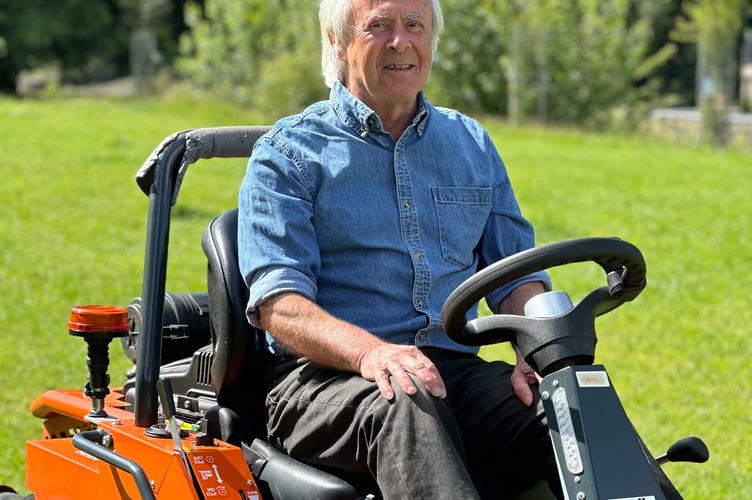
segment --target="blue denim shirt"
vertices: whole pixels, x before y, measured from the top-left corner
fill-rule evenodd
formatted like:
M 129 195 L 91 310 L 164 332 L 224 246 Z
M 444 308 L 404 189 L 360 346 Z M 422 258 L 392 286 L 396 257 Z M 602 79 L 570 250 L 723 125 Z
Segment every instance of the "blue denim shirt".
M 447 296 L 479 268 L 534 245 L 534 230 L 521 214 L 503 163 L 486 132 L 477 122 L 455 111 L 433 106 L 419 94 L 419 109 L 413 121 L 396 143 L 383 129 L 379 117 L 338 82 L 332 88 L 329 100 L 314 104 L 300 114 L 280 120 L 270 132 L 256 143 L 239 195 L 239 257 L 241 270 L 250 289 L 247 317 L 255 324 L 256 307 L 274 294 L 292 291 L 306 296 L 334 316 L 357 325 L 390 342 L 441 347 L 466 352 L 478 352 L 476 347 L 462 346 L 450 340 L 442 329 L 441 308 Z M 546 273 L 537 273 L 493 292 L 486 300 L 497 305 L 511 289 L 525 281 L 549 281 Z

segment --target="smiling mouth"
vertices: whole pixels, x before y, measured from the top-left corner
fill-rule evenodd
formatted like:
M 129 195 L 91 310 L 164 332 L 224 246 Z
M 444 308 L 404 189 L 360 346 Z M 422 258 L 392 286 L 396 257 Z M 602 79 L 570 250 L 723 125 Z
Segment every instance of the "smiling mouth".
M 393 70 L 406 70 L 410 69 L 414 66 L 410 64 L 391 64 L 386 66 L 386 69 Z

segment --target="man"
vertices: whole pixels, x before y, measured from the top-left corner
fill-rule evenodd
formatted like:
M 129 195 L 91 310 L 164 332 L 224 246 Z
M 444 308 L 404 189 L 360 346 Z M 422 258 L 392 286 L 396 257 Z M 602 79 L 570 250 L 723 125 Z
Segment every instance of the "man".
M 518 353 L 516 366 L 480 359 L 475 348 L 454 344 L 442 329 L 440 314 L 443 302 L 455 287 L 483 266 L 534 245 L 533 231 L 520 212 L 503 165 L 486 131 L 474 121 L 454 111 L 432 106 L 422 95 L 443 22 L 438 0 L 324 0 L 320 7 L 324 76 L 331 89 L 330 100 L 313 105 L 299 115 L 283 119 L 256 145 L 239 196 L 239 233 L 240 267 L 250 288 L 248 321 L 268 332 L 269 347 L 278 356 L 270 375 L 267 403 L 269 441 L 297 459 L 335 472 L 354 481 L 375 479 L 384 498 L 500 498 L 542 477 L 557 490 L 558 480 L 543 411 L 530 385 L 538 378 Z M 528 298 L 545 290 L 548 276 L 538 272 L 490 295 L 487 299 L 496 312 L 519 314 Z

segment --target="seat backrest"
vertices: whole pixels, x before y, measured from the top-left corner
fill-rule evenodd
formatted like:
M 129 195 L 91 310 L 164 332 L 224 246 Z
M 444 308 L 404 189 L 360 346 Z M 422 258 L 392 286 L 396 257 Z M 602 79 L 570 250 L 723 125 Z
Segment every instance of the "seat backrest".
M 211 369 L 212 384 L 215 389 L 218 403 L 233 410 L 249 423 L 255 435 L 263 431 L 263 404 L 265 392 L 265 378 L 269 355 L 265 347 L 263 332 L 252 327 L 247 321 L 245 311 L 249 293 L 239 269 L 237 243 L 237 208 L 220 215 L 209 224 L 202 238 L 202 246 L 208 260 L 208 274 L 207 278 L 210 327 L 214 354 Z
M 208 259 L 208 291 L 209 315 L 214 353 L 211 376 L 219 405 L 230 409 L 238 415 L 243 425 L 228 425 L 230 435 L 242 427 L 241 442 L 252 443 L 247 446 L 237 442 L 233 443 L 244 447 L 244 452 L 264 494 L 274 492 L 272 496 L 280 498 L 327 498 L 336 499 L 365 498 L 364 494 L 342 479 L 292 459 L 265 442 L 266 434 L 264 419 L 265 375 L 271 355 L 265 347 L 265 334 L 248 323 L 245 313 L 249 292 L 239 270 L 237 244 L 237 208 L 219 216 L 210 223 L 203 236 L 202 245 Z M 223 440 L 234 441 L 234 435 L 229 439 L 221 434 Z

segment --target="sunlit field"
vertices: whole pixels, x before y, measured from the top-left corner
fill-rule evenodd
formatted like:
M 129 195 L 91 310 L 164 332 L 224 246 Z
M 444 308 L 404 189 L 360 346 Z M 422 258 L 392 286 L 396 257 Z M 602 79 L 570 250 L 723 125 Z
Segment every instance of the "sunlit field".
M 668 464 L 664 468 L 687 499 L 752 498 L 752 424 L 750 371 L 752 306 L 746 286 L 751 270 L 752 156 L 738 151 L 718 151 L 668 144 L 649 137 L 582 133 L 572 130 L 509 126 L 495 119 L 483 119 L 504 159 L 524 212 L 536 227 L 538 244 L 585 236 L 618 236 L 637 245 L 647 258 L 649 287 L 634 301 L 599 319 L 597 361 L 606 365 L 628 412 L 649 447 L 657 454 L 681 437 L 694 434 L 704 438 L 712 453 L 708 464 Z M 152 149 L 170 132 L 199 126 L 268 124 L 260 114 L 209 100 L 172 99 L 98 100 L 77 98 L 24 101 L 0 98 L 0 228 L 0 380 L 0 407 L 4 412 L 4 432 L 0 433 L 0 482 L 24 491 L 24 441 L 40 437 L 41 423 L 28 412 L 29 402 L 46 389 L 83 387 L 87 376 L 85 343 L 66 333 L 70 306 L 86 303 L 126 304 L 141 293 L 147 200 L 132 178 Z M 199 239 L 213 215 L 234 206 L 245 161 L 214 160 L 191 167 L 174 213 L 167 289 L 174 292 L 205 291 L 206 267 Z M 582 264 L 551 270 L 555 288 L 569 292 L 576 301 L 592 288 L 605 284 L 602 271 L 594 265 Z M 129 363 L 116 343 L 112 343 L 110 372 L 114 384 L 119 384 Z M 485 357 L 508 357 L 507 345 L 484 348 Z

